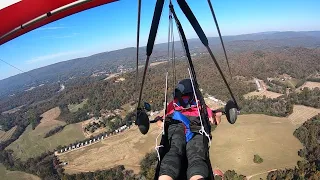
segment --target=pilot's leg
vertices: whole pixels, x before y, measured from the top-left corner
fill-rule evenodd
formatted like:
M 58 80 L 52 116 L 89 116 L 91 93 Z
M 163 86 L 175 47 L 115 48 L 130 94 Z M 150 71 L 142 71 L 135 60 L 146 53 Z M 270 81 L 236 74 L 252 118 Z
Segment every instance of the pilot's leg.
M 186 145 L 186 142 L 184 130 L 184 125 L 181 123 L 177 123 L 173 124 L 169 124 L 168 131 L 168 136 L 169 144 L 171 145 L 169 151 L 166 153 L 161 162 L 159 176 L 159 180 L 162 180 L 177 179 L 178 176 L 180 171 L 182 158 L 184 157 Z
M 186 154 L 188 161 L 187 177 L 192 180 L 195 179 L 204 179 L 208 177 L 208 172 L 209 174 L 208 167 L 206 161 L 205 148 L 203 140 L 203 136 L 199 134 L 197 134 L 187 143 L 186 148 Z

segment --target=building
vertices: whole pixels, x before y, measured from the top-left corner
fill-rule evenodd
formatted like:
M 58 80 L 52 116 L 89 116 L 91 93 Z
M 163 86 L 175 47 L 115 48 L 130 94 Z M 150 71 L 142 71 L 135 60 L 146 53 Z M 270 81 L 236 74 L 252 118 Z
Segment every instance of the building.
M 261 85 L 258 79 L 254 78 L 256 79 L 254 79 L 257 87 L 258 92 L 259 91 L 263 90 L 262 89 Z

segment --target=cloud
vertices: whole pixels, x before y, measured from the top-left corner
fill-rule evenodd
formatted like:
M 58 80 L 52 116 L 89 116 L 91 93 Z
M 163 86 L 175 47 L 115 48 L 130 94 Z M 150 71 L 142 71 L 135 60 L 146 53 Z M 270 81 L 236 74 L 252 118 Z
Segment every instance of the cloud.
M 68 56 L 80 53 L 80 51 L 69 51 L 65 52 L 62 52 L 46 55 L 41 56 L 31 59 L 25 62 L 28 64 L 32 64 L 36 63 L 50 60 L 54 59 Z
M 55 26 L 51 27 L 42 27 L 35 29 L 37 30 L 41 30 L 39 31 L 44 30 L 53 30 L 60 29 L 64 29 L 67 27 L 61 26 Z
M 45 36 L 39 38 L 43 39 L 59 39 L 72 38 L 77 36 L 81 33 L 73 33 L 69 35 L 65 35 L 51 36 Z

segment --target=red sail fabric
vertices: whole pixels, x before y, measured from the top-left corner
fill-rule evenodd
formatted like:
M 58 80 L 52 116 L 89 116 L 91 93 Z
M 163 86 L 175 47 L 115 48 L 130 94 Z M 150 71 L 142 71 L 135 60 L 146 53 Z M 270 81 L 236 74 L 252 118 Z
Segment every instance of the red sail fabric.
M 4 8 L 0 10 L 0 45 L 32 30 L 57 20 L 76 13 L 95 7 L 112 2 L 116 1 L 118 0 L 93 0 L 86 2 L 52 15 L 34 23 L 24 28 L 18 30 L 6 36 L 6 34 L 28 22 L 33 20 L 36 18 L 51 12 L 56 9 L 75 2 L 80 2 L 76 0 L 19 0 L 18 2 Z

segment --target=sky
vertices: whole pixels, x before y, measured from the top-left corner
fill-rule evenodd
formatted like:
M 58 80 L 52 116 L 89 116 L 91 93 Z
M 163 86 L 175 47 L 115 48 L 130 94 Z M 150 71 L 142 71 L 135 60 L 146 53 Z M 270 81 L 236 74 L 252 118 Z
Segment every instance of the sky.
M 120 1 L 101 6 L 72 15 L 39 28 L 6 43 L 0 46 L 0 59 L 10 63 L 23 71 L 27 71 L 44 66 L 71 59 L 90 55 L 101 52 L 110 51 L 123 48 L 136 46 L 137 10 L 137 0 L 120 0 Z M 307 31 L 320 30 L 320 0 L 211 0 L 217 17 L 222 35 L 233 35 L 244 34 L 268 31 Z M 187 1 L 205 32 L 207 36 L 217 36 L 215 25 L 208 5 L 207 0 L 187 0 Z M 146 46 L 148 36 L 156 0 L 142 0 L 140 46 Z M 168 0 L 166 0 L 157 36 L 156 43 L 167 42 L 168 30 Z M 193 38 L 197 37 L 192 28 L 174 0 L 173 1 L 174 7 L 185 31 L 187 38 Z M 0 80 L 21 73 L 20 71 L 0 61 Z

